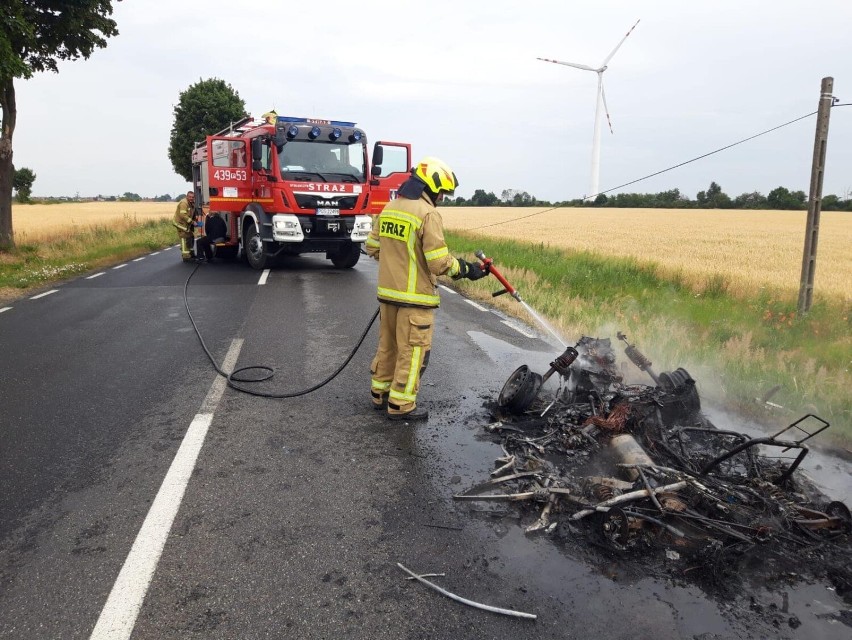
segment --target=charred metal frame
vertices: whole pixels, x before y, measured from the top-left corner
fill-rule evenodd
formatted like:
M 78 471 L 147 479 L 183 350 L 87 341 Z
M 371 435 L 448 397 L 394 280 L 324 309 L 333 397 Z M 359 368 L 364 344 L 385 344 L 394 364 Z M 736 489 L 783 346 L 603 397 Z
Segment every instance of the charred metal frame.
M 784 447 L 782 453 L 792 449 L 799 449 L 800 453 L 787 469 L 774 483 L 779 486 L 785 483 L 807 455 L 810 450 L 803 443 L 828 428 L 831 424 L 814 414 L 807 414 L 798 420 L 771 436 L 751 439 L 736 446 L 732 449 L 707 463 L 699 472 L 699 476 L 705 476 L 722 463 L 741 452 L 756 446 L 764 445 L 776 447 Z M 796 428 L 805 433 L 805 437 L 797 441 L 787 441 L 778 439 L 781 435 L 794 428 Z M 823 424 L 820 428 L 813 432 L 809 432 L 798 425 L 808 418 L 813 418 Z

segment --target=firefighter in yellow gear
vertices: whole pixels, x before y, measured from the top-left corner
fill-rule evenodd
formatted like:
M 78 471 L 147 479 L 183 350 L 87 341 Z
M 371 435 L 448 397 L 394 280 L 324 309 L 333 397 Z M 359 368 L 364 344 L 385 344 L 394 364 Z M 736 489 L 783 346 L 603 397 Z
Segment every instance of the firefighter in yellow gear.
M 181 254 L 183 261 L 190 261 L 193 257 L 193 228 L 195 212 L 195 197 L 194 192 L 189 191 L 184 199 L 180 200 L 176 208 L 172 223 L 177 229 L 180 241 Z
M 428 363 L 434 327 L 434 313 L 440 302 L 437 287 L 437 275 L 448 275 L 454 278 L 478 279 L 488 274 L 480 266 L 451 256 L 445 243 L 442 219 L 436 207 L 445 194 L 452 195 L 458 184 L 455 174 L 445 163 L 435 157 L 426 157 L 411 170 L 411 177 L 398 189 L 398 198 L 390 201 L 378 216 L 374 217 L 372 230 L 366 242 L 367 254 L 379 261 L 377 296 L 380 303 L 380 327 L 378 348 L 371 366 L 371 394 L 374 409 L 383 409 L 386 403 L 388 418 L 395 420 L 423 420 L 428 418 L 428 410 L 417 407 L 416 400 L 421 378 Z

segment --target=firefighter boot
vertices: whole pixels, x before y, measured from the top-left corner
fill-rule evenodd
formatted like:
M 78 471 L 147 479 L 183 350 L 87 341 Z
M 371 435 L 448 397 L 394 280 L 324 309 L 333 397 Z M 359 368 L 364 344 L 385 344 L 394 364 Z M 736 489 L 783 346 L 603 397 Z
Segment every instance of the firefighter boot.
M 184 262 L 189 262 L 193 260 L 193 253 L 189 244 L 189 239 L 182 237 L 181 236 L 180 241 L 181 257 Z
M 427 409 L 415 407 L 415 408 L 407 412 L 401 413 L 388 413 L 387 416 L 389 420 L 396 421 L 403 421 L 407 422 L 424 421 L 428 419 L 429 413 Z M 396 405 L 389 403 L 389 409 L 398 409 L 400 408 Z
M 371 391 L 372 403 L 373 409 L 378 410 L 383 410 L 387 409 L 387 401 L 388 397 L 386 393 L 379 393 L 375 391 Z

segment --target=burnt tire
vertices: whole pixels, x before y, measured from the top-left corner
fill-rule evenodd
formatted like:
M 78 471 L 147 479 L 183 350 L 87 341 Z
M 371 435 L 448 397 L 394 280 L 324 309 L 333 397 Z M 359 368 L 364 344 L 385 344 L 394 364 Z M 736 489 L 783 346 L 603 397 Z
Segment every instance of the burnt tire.
M 257 225 L 253 223 L 247 226 L 243 238 L 243 251 L 249 264 L 253 269 L 262 270 L 269 266 L 271 259 L 264 251 L 263 243 Z
M 355 266 L 360 259 L 361 249 L 361 245 L 354 243 L 344 243 L 337 252 L 329 253 L 329 258 L 336 268 L 351 268 Z

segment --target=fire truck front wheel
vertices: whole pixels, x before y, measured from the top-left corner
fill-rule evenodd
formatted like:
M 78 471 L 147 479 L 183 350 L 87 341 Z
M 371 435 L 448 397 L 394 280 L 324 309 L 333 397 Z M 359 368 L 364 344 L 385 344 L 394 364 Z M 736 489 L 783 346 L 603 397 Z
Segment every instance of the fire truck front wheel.
M 265 254 L 259 231 L 256 225 L 253 223 L 247 226 L 246 231 L 243 236 L 243 249 L 248 262 L 251 267 L 257 270 L 262 270 L 267 268 L 270 260 L 269 256 Z
M 336 268 L 352 268 L 359 261 L 361 249 L 361 244 L 355 243 L 347 242 L 342 244 L 339 250 L 334 252 L 330 252 L 328 256 Z

